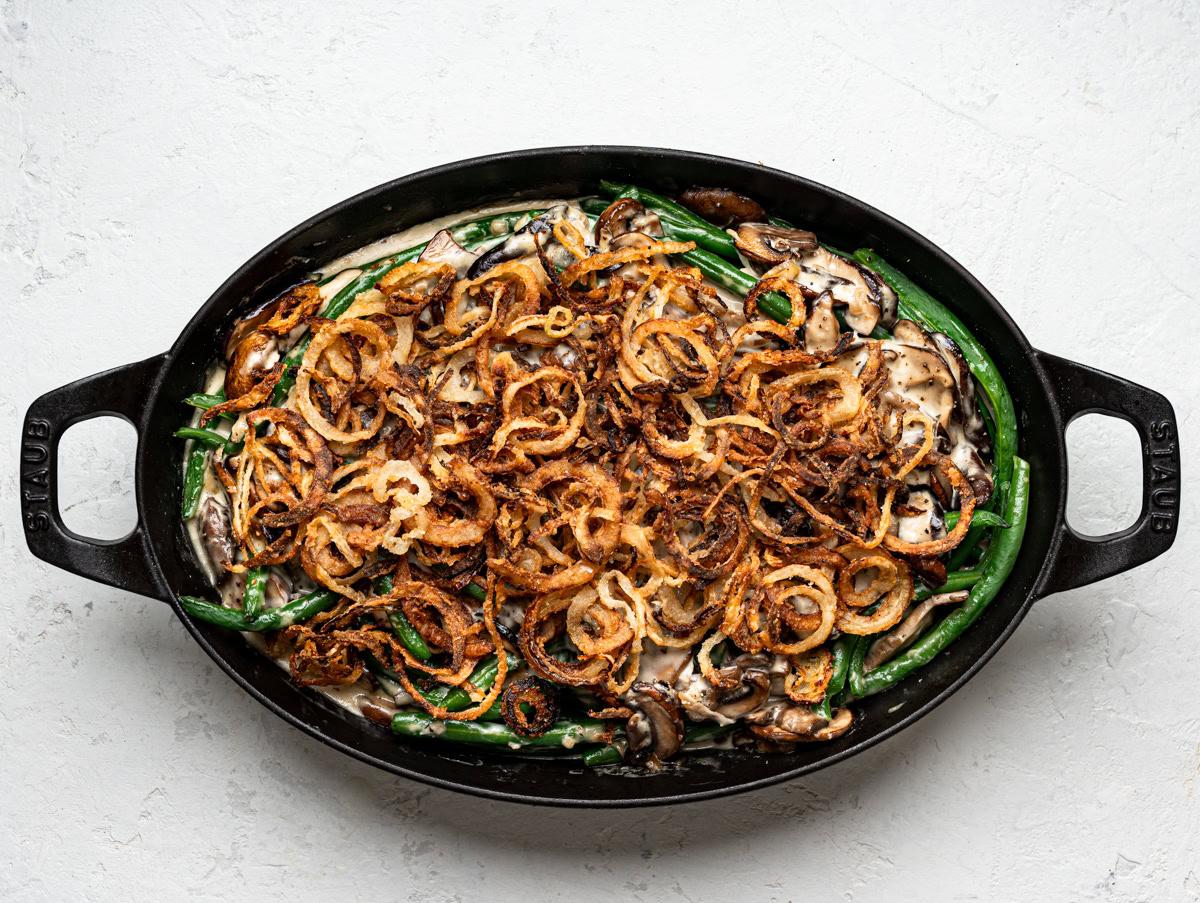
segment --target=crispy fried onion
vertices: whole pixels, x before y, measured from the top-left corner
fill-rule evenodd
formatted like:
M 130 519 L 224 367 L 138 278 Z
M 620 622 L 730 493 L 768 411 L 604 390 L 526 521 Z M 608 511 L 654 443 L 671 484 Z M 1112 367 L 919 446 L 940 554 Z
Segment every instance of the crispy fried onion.
M 327 440 L 352 444 L 373 437 L 382 425 L 385 406 L 381 393 L 369 387 L 377 373 L 391 362 L 392 341 L 380 326 L 366 319 L 344 319 L 334 322 L 326 321 L 318 327 L 300 365 L 295 388 L 298 409 L 308 423 Z
M 323 301 L 319 288 L 311 281 L 291 289 L 277 302 L 272 316 L 257 328 L 273 335 L 280 336 L 286 335 L 318 311 Z
M 502 698 L 502 713 L 504 721 L 520 736 L 529 737 L 541 736 L 553 726 L 558 717 L 559 709 L 558 691 L 553 683 L 534 676 L 528 676 L 512 682 L 504 691 Z
M 645 676 L 655 649 L 695 650 L 708 710 L 723 723 L 749 716 L 762 741 L 783 744 L 842 733 L 850 723 L 844 710 L 827 723 L 806 708 L 823 699 L 832 674 L 831 637 L 880 633 L 897 625 L 913 603 L 914 579 L 940 580 L 948 553 L 966 537 L 977 501 L 972 486 L 951 460 L 946 427 L 898 389 L 885 341 L 842 332 L 790 258 L 768 270 L 739 304 L 670 258 L 695 245 L 659 239 L 659 223 L 633 201 L 616 202 L 591 236 L 569 218 L 547 219 L 511 256 L 465 280 L 446 262 L 414 261 L 387 268 L 333 320 L 318 316 L 321 291 L 310 283 L 295 288 L 236 327 L 230 399 L 203 415 L 238 414 L 230 439 L 244 441 L 240 453 L 215 455 L 216 473 L 230 501 L 231 571 L 282 565 L 341 596 L 337 606 L 284 634 L 297 682 L 315 685 L 370 681 L 367 666 L 388 668 L 418 706 L 440 718 L 475 719 L 501 696 L 504 719 L 519 734 L 538 737 L 558 716 L 556 685 L 585 688 L 599 699 L 591 708 L 642 727 L 657 718 L 651 760 L 676 749 L 672 697 Z M 503 636 L 519 647 L 532 675 L 505 688 L 504 670 L 486 694 L 468 680 L 482 657 L 503 652 Z M 312 332 L 285 404 L 270 407 L 285 366 L 262 368 L 307 326 Z M 433 657 L 420 659 L 396 638 L 400 618 L 423 638 Z M 468 693 L 472 707 L 451 713 L 442 705 L 448 685 Z M 770 704 L 772 655 L 782 665 L 785 702 Z M 792 303 L 789 323 L 765 318 L 780 295 Z M 469 582 L 488 581 L 482 604 L 463 594 Z M 948 533 L 930 512 L 960 511 Z M 495 623 L 503 606 L 506 624 L 521 623 L 518 635 Z M 394 580 L 385 596 L 373 588 L 384 574 Z M 920 542 L 906 526 L 921 516 Z

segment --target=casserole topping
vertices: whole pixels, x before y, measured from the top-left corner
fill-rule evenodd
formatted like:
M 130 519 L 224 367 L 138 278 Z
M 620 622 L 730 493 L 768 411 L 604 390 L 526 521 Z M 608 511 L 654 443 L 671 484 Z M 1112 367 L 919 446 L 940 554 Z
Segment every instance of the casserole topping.
M 1021 537 L 1009 519 L 1025 492 L 1010 401 L 997 374 L 981 369 L 973 340 L 937 302 L 914 304 L 867 262 L 823 246 L 814 233 L 771 219 L 753 199 L 715 188 L 685 192 L 685 206 L 619 186 L 611 203 L 589 199 L 489 217 L 437 231 L 423 245 L 372 261 L 344 260 L 236 323 L 198 407 L 198 426 L 189 427 L 184 509 L 223 604 L 185 597 L 190 614 L 255 635 L 301 685 L 334 688 L 369 718 L 401 733 L 532 749 L 580 747 L 587 763 L 655 767 L 686 750 L 730 742 L 770 750 L 843 736 L 855 721 L 850 700 L 880 690 L 920 665 L 912 651 L 952 640 L 998 590 Z

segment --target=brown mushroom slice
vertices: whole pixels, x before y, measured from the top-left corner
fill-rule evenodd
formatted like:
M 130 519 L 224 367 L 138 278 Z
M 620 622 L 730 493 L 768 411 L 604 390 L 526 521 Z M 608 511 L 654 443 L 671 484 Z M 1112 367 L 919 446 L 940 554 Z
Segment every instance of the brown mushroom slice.
M 811 302 L 804 328 L 804 338 L 805 350 L 810 353 L 827 352 L 836 347 L 840 334 L 840 326 L 832 309 L 832 294 L 825 292 Z
M 715 714 L 730 720 L 736 720 L 745 716 L 762 706 L 770 695 L 771 683 L 768 659 L 762 655 L 743 655 L 716 671 L 722 682 L 732 685 L 732 690 L 714 686 L 711 691 L 709 707 Z
M 951 445 L 949 456 L 967 479 L 981 504 L 986 503 L 993 491 L 993 475 L 984 458 L 990 451 L 990 441 L 979 406 L 974 380 L 958 345 L 949 337 L 940 333 L 932 333 L 929 338 L 948 365 L 956 383 L 956 412 L 947 429 Z
M 815 234 L 805 230 L 776 226 L 763 222 L 745 222 L 738 226 L 735 241 L 736 248 L 750 260 L 771 266 L 781 263 L 790 258 L 798 259 L 820 247 Z
M 450 230 L 444 229 L 434 235 L 429 241 L 419 257 L 418 262 L 430 262 L 447 264 L 455 268 L 457 278 L 461 279 L 465 277 L 468 271 L 478 258 L 478 254 L 463 247 L 456 242 Z
M 662 238 L 665 234 L 659 216 L 654 212 L 646 211 L 643 205 L 633 198 L 619 198 L 601 213 L 594 227 L 594 237 L 601 251 L 614 250 L 618 247 L 612 244 L 615 239 L 628 233 L 640 233 L 651 238 Z
M 792 280 L 814 293 L 829 291 L 836 302 L 846 305 L 845 319 L 848 326 L 860 335 L 869 335 L 880 321 L 883 314 L 881 280 L 868 279 L 861 266 L 819 246 L 797 257 L 801 270 Z
M 920 513 L 896 516 L 897 529 L 896 534 L 902 540 L 913 544 L 933 541 L 944 535 L 945 523 L 943 509 L 929 488 L 920 486 L 911 486 L 904 507 L 915 509 Z
M 231 534 L 229 509 L 214 497 L 210 496 L 204 503 L 200 510 L 199 525 L 205 551 L 212 564 L 213 572 L 218 575 L 224 573 L 223 562 L 232 561 L 236 552 Z
M 882 345 L 889 378 L 887 389 L 892 395 L 915 405 L 919 410 L 944 429 L 948 424 L 955 406 L 956 384 L 954 377 L 940 355 L 926 347 L 903 343 L 898 340 L 885 340 Z M 897 322 L 896 330 L 901 331 L 906 321 Z
M 767 218 L 766 210 L 754 200 L 730 189 L 697 187 L 687 190 L 680 195 L 680 204 L 718 227 L 725 228 L 748 222 L 764 222 Z
M 267 584 L 264 595 L 264 608 L 268 609 L 281 607 L 290 600 L 292 589 L 292 580 L 277 567 L 270 567 Z
M 225 375 L 224 388 L 226 399 L 233 400 L 247 393 L 257 385 L 263 372 L 270 367 L 277 355 L 278 339 L 256 328 L 244 336 L 235 347 L 229 358 L 228 368 Z
M 633 712 L 626 724 L 627 747 L 625 753 L 626 763 L 638 765 L 656 765 L 675 755 L 683 745 L 685 735 L 682 713 L 675 692 L 663 684 L 638 681 L 622 699 Z
M 806 705 L 802 706 L 780 702 L 759 710 L 746 718 L 753 732 L 759 736 L 781 743 L 829 740 L 837 738 L 850 729 L 854 717 L 848 708 L 836 709 L 831 719 L 826 719 Z
M 873 643 L 864 658 L 863 669 L 864 674 L 879 667 L 911 645 L 922 635 L 933 621 L 933 609 L 937 606 L 964 602 L 969 597 L 969 591 L 964 590 L 955 592 L 935 594 L 912 608 L 901 623 Z

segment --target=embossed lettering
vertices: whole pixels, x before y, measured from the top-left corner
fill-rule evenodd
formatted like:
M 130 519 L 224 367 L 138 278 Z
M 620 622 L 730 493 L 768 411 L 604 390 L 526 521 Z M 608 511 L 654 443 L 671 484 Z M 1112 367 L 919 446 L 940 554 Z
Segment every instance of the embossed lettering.
M 48 470 L 44 469 L 40 469 L 24 474 L 23 477 L 25 481 L 41 488 L 49 489 Z
M 1173 469 L 1157 464 L 1151 464 L 1152 476 L 1152 482 L 1159 483 L 1169 480 L 1173 480 L 1177 474 Z
M 1165 533 L 1173 531 L 1173 515 L 1169 513 L 1156 513 L 1151 516 L 1151 529 L 1155 532 Z
M 44 463 L 48 458 L 48 450 L 45 446 L 29 444 L 22 447 L 22 459 L 25 463 L 36 464 Z
M 47 420 L 35 419 L 29 421 L 26 426 L 25 434 L 27 438 L 44 440 L 49 438 L 51 433 L 50 423 Z
M 1158 441 L 1169 440 L 1173 435 L 1172 423 L 1168 421 L 1156 421 L 1151 424 L 1150 431 L 1151 438 Z
M 25 527 L 28 532 L 42 532 L 50 529 L 51 523 L 49 516 L 44 512 L 30 511 L 25 513 Z
M 1153 504 L 1160 507 L 1173 509 L 1178 506 L 1178 495 L 1175 489 L 1161 488 L 1154 491 L 1151 496 Z

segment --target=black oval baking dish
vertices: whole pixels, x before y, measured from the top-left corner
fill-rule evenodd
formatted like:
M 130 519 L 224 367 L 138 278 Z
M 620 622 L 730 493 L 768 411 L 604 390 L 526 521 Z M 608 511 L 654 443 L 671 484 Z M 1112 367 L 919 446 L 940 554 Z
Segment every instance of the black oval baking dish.
M 629 147 L 583 146 L 520 151 L 461 161 L 397 179 L 338 204 L 288 232 L 247 261 L 202 306 L 167 353 L 74 382 L 36 399 L 26 414 L 21 447 L 22 516 L 28 545 L 36 556 L 82 576 L 169 602 L 202 649 L 247 692 L 288 722 L 338 750 L 393 773 L 454 790 L 515 801 L 574 806 L 633 806 L 698 800 L 767 785 L 808 773 L 854 755 L 913 723 L 965 684 L 1002 645 L 1038 598 L 1126 571 L 1167 551 L 1176 534 L 1180 495 L 1178 434 L 1173 408 L 1162 395 L 1121 378 L 1035 350 L 992 295 L 949 255 L 901 223 L 854 198 L 791 174 L 741 161 L 682 151 Z M 699 184 L 729 187 L 765 202 L 774 213 L 814 230 L 834 246 L 871 247 L 949 306 L 984 343 L 1008 383 L 1020 419 L 1021 455 L 1031 463 L 1031 513 L 1020 559 L 1000 594 L 967 633 L 917 675 L 885 693 L 857 702 L 855 727 L 835 742 L 803 745 L 793 753 L 769 755 L 730 750 L 684 759 L 654 774 L 584 769 L 578 762 L 523 758 L 447 744 L 401 738 L 292 683 L 288 675 L 233 632 L 192 620 L 179 608 L 175 594 L 204 594 L 209 587 L 194 559 L 178 515 L 181 480 L 180 456 L 171 434 L 183 419 L 179 398 L 197 390 L 196 376 L 217 354 L 215 338 L 232 315 L 304 279 L 314 267 L 388 234 L 457 210 L 508 200 L 594 193 L 601 178 L 632 182 L 670 194 Z M 139 434 L 135 476 L 139 524 L 129 536 L 112 543 L 72 534 L 63 524 L 56 501 L 58 440 L 70 425 L 98 415 L 116 415 L 133 423 Z M 1142 511 L 1133 527 L 1105 537 L 1084 537 L 1065 522 L 1068 471 L 1063 432 L 1072 418 L 1093 411 L 1131 421 L 1141 437 L 1144 479 Z

